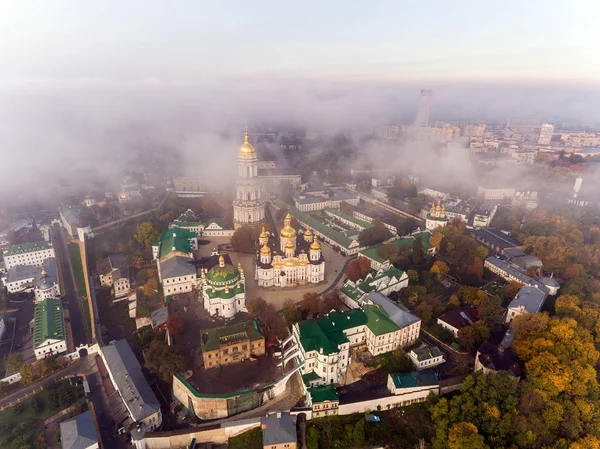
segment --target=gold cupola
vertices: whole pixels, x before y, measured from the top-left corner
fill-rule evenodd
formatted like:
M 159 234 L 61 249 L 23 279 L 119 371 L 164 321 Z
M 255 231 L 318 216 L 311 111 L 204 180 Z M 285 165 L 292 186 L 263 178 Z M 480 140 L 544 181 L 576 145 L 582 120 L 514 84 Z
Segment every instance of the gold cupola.
M 261 255 L 266 256 L 270 255 L 271 251 L 270 247 L 266 244 L 261 247 L 260 252 Z
M 239 152 L 239 156 L 243 156 L 245 157 L 252 156 L 256 156 L 256 152 L 254 147 L 250 144 L 249 139 L 249 135 L 247 129 L 246 130 L 244 138 L 244 142 L 241 146 Z
M 289 241 L 288 241 L 285 246 L 286 251 L 287 250 L 291 250 L 295 249 L 295 246 L 293 242 Z
M 304 237 L 307 242 L 311 240 L 312 240 L 313 236 L 312 232 L 309 227 L 305 232 L 304 235 Z
M 269 236 L 267 232 L 266 231 L 264 226 L 262 226 L 261 235 L 260 233 L 259 238 L 265 240 L 263 239 L 268 239 Z
M 291 226 L 291 220 L 292 218 L 290 214 L 288 213 L 284 220 L 284 227 L 281 229 L 280 234 L 280 238 L 285 239 L 291 239 L 296 238 L 296 233 L 295 229 Z
M 315 236 L 313 242 L 310 246 L 310 250 L 315 251 L 320 251 L 321 249 L 320 243 L 318 242 L 317 237 L 318 236 Z
M 431 205 L 430 214 L 433 216 L 434 215 L 436 210 L 435 203 L 436 202 L 432 202 L 432 207 Z

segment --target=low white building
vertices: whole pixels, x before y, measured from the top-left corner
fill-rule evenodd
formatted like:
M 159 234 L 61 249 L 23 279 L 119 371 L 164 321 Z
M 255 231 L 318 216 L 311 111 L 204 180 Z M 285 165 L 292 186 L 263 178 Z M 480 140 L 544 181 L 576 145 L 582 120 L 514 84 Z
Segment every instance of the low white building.
M 113 294 L 116 299 L 126 297 L 130 291 L 129 266 L 129 260 L 127 256 L 119 255 L 109 255 L 107 258 L 99 260 L 97 264 L 97 270 L 102 287 L 110 287 Z
M 538 313 L 541 309 L 548 295 L 546 288 L 542 286 L 538 287 L 525 285 L 519 291 L 508 307 L 505 321 L 507 325 L 513 321 L 515 317 L 521 315 Z
M 478 197 L 484 200 L 496 200 L 500 201 L 509 200 L 513 198 L 517 190 L 513 188 L 496 188 L 481 186 L 479 186 L 477 192 Z
M 431 393 L 439 396 L 439 390 L 440 384 L 439 379 L 436 373 L 429 371 L 420 371 L 422 372 L 404 373 L 392 373 L 388 375 L 388 380 L 387 385 L 389 392 L 402 398 L 406 398 L 406 403 L 401 403 L 404 405 L 425 401 Z
M 126 340 L 111 341 L 108 345 L 101 347 L 100 355 L 108 371 L 110 380 L 121 397 L 135 428 L 131 433 L 133 443 L 137 449 L 145 448 L 144 436 L 146 432 L 158 429 L 162 423 L 162 416 L 160 404 L 144 376 L 139 362 Z
M 43 266 L 18 265 L 11 268 L 3 279 L 3 281 L 9 293 L 29 292 L 33 291 L 35 295 L 35 299 L 36 303 L 44 299 L 57 297 L 61 296 L 60 284 L 58 274 L 55 258 L 49 258 L 44 261 Z
M 66 352 L 67 348 L 66 336 L 62 305 L 60 299 L 52 298 L 45 299 L 35 306 L 34 316 L 33 347 L 36 359 L 41 359 Z
M 237 269 L 232 263 L 229 255 L 224 256 L 215 251 L 210 258 L 205 260 L 201 272 L 200 287 L 202 291 L 202 297 L 205 310 L 212 316 L 221 317 L 228 319 L 233 318 L 238 312 L 246 312 L 245 277 L 243 268 L 238 264 Z
M 431 347 L 426 347 L 417 349 L 410 351 L 408 355 L 413 363 L 416 369 L 419 370 L 431 368 L 442 364 L 446 361 L 442 352 L 437 346 L 433 346 Z
M 175 220 L 169 224 L 169 228 L 181 228 L 195 233 L 201 237 L 228 236 L 232 236 L 234 232 L 234 229 L 226 229 L 226 228 L 221 220 L 214 218 L 204 221 L 200 221 L 192 210 L 188 209 Z
M 473 223 L 473 227 L 477 228 L 480 227 L 489 227 L 496 213 L 498 208 L 497 204 L 489 203 L 485 203 L 480 205 L 477 209 L 474 214 Z
M 342 201 L 355 206 L 359 204 L 359 196 L 354 192 L 342 188 L 318 187 L 316 188 L 307 188 L 293 193 L 294 204 L 297 209 L 303 212 L 318 211 L 328 208 L 339 209 Z
M 460 329 L 473 325 L 477 320 L 477 315 L 475 311 L 468 307 L 458 307 L 445 313 L 437 319 L 437 324 L 448 330 L 457 336 Z
M 51 243 L 44 241 L 42 242 L 32 242 L 11 246 L 3 250 L 3 256 L 6 270 L 7 270 L 18 265 L 42 266 L 46 259 L 55 257 L 55 253 Z
M 350 309 L 358 308 L 362 299 L 370 292 L 376 291 L 384 295 L 388 295 L 394 292 L 397 292 L 408 286 L 408 275 L 403 271 L 396 268 L 387 260 L 379 269 L 374 272 L 370 273 L 364 278 L 355 282 L 347 280 L 340 289 L 340 298 Z

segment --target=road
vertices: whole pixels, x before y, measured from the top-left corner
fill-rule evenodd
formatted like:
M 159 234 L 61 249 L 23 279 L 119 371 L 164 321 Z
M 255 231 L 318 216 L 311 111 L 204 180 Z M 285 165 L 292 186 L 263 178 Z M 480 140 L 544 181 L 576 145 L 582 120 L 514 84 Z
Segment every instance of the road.
M 52 236 L 52 240 L 63 283 L 64 290 L 63 295 L 63 305 L 68 309 L 70 318 L 70 324 L 72 332 L 74 347 L 87 344 L 89 340 L 88 337 L 88 332 L 81 304 L 77 290 L 66 241 L 61 227 L 56 224 L 51 228 Z

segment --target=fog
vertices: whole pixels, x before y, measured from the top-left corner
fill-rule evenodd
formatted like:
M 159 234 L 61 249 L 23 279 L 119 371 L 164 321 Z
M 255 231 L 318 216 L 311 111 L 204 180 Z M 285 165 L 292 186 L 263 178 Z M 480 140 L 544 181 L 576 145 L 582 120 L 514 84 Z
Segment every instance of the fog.
M 341 132 L 353 138 L 357 145 L 365 145 L 363 153 L 397 168 L 435 167 L 446 176 L 455 176 L 457 182 L 468 180 L 472 173 L 465 150 L 452 147 L 441 153 L 421 144 L 388 147 L 372 146 L 363 139 L 382 124 L 411 122 L 417 112 L 420 88 L 432 88 L 434 92 L 431 108 L 431 120 L 457 120 L 503 124 L 509 116 L 534 117 L 544 121 L 600 121 L 600 91 L 590 88 L 555 85 L 503 85 L 430 83 L 426 86 L 370 82 L 336 82 L 329 79 L 287 79 L 265 76 L 243 79 L 226 79 L 188 84 L 165 83 L 158 79 L 146 79 L 135 82 L 117 82 L 113 80 L 78 79 L 25 81 L 0 87 L 0 157 L 2 168 L 0 191 L 2 196 L 12 198 L 39 197 L 49 193 L 59 180 L 66 180 L 74 186 L 95 182 L 116 186 L 138 157 L 164 156 L 161 164 L 172 163 L 172 169 L 188 176 L 230 174 L 235 167 L 234 163 L 245 125 L 250 127 L 264 125 L 309 127 L 331 135 Z

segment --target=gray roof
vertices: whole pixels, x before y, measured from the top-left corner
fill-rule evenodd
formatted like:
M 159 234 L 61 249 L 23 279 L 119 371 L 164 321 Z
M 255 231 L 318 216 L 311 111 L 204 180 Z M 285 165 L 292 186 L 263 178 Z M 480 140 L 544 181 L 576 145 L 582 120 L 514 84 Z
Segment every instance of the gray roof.
M 168 309 L 167 305 L 162 307 L 152 312 L 150 316 L 151 320 L 151 324 L 153 329 L 162 325 L 166 323 L 167 320 L 169 315 Z
M 109 274 L 115 270 L 119 271 L 113 276 L 113 280 L 117 280 L 123 278 L 129 279 L 129 259 L 127 255 L 109 255 L 107 258 L 98 260 L 97 264 L 97 268 L 98 274 L 103 275 Z
M 518 268 L 503 260 L 502 260 L 495 256 L 491 256 L 486 259 L 486 263 L 492 264 L 493 265 L 507 273 L 517 279 L 524 284 L 529 285 L 541 286 L 542 284 L 538 282 L 533 278 L 529 276 L 524 273 Z
M 58 283 L 58 275 L 56 263 L 56 258 L 47 258 L 44 262 L 42 267 L 33 266 L 31 265 L 19 265 L 11 267 L 8 271 L 7 280 L 8 283 L 17 282 L 30 279 L 32 283 L 31 287 L 36 286 L 41 287 L 44 281 L 42 277 L 42 271 L 46 270 L 46 277 L 45 282 L 52 286 L 52 283 Z
M 268 447 L 281 444 L 290 443 L 297 443 L 297 437 L 295 419 L 288 412 L 274 412 L 267 415 L 264 420 L 265 427 L 263 431 L 263 447 Z
M 98 439 L 92 414 L 93 413 L 89 410 L 69 420 L 60 423 L 60 430 L 62 449 L 86 449 L 98 443 Z
M 106 366 L 109 371 L 117 389 L 121 395 L 124 402 L 131 413 L 133 419 L 138 422 L 156 413 L 160 410 L 160 404 L 143 374 L 140 365 L 127 341 L 123 340 L 112 341 L 110 344 L 101 348 L 102 353 L 106 361 Z
M 378 292 L 371 292 L 362 299 L 366 303 L 372 303 L 379 306 L 399 327 L 404 328 L 420 321 L 420 318 L 413 314 L 403 306 L 391 300 L 387 297 Z
M 427 347 L 416 349 L 412 351 L 415 355 L 418 361 L 427 360 L 438 357 L 444 355 L 439 348 L 435 346 Z
M 179 256 L 175 256 L 160 262 L 161 279 L 173 278 L 174 277 L 190 275 L 196 274 L 196 267 L 190 263 L 192 259 L 185 257 Z
M 515 308 L 523 306 L 528 313 L 537 313 L 541 309 L 548 294 L 544 288 L 543 290 L 533 286 L 523 286 L 509 305 L 509 308 Z

